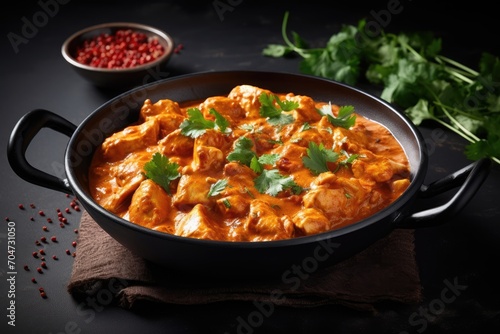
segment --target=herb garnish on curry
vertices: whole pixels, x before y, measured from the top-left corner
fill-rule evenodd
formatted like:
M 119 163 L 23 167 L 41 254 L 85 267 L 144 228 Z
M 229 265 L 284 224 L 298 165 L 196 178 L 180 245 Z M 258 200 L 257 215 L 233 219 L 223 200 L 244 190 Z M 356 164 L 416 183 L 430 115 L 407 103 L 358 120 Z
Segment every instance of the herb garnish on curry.
M 388 206 L 404 192 L 410 183 L 409 161 L 402 147 L 387 128 L 355 112 L 353 106 L 342 106 L 293 93 L 278 93 L 262 88 L 249 85 L 240 85 L 233 88 L 227 96 L 213 96 L 201 101 L 181 103 L 167 99 L 154 102 L 148 99 L 143 104 L 137 122 L 106 138 L 94 155 L 89 174 L 92 196 L 104 208 L 136 224 L 167 233 L 193 238 L 232 241 L 266 241 L 286 239 L 315 234 L 339 228 L 356 222 Z

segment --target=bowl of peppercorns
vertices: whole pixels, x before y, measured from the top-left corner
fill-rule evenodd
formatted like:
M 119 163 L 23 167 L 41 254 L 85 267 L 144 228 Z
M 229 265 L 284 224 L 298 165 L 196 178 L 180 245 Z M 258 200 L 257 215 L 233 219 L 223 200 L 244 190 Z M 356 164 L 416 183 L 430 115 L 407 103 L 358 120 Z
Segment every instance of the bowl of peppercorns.
M 174 50 L 174 42 L 170 35 L 154 27 L 138 23 L 117 22 L 100 24 L 85 28 L 73 34 L 63 42 L 61 51 L 64 58 L 81 76 L 96 86 L 109 89 L 123 89 L 146 84 L 168 76 L 166 66 Z

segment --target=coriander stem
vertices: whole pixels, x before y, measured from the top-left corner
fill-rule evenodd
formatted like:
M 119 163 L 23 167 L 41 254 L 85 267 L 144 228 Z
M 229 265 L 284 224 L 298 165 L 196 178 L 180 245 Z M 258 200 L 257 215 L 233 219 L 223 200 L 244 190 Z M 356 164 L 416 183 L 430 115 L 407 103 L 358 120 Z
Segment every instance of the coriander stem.
M 460 132 L 460 131 L 449 124 L 439 119 L 434 117 L 433 120 L 444 126 L 450 130 L 454 132 L 462 137 L 468 141 L 472 143 L 473 143 L 479 140 L 480 139 L 476 140 L 472 139 L 464 135 L 464 133 Z M 493 156 L 489 158 L 491 159 L 497 163 L 500 164 L 500 159 L 496 157 Z
M 282 24 L 282 35 L 283 39 L 288 46 L 294 51 L 304 58 L 308 57 L 307 53 L 304 53 L 302 49 L 295 46 L 289 39 L 287 35 L 287 25 L 289 13 L 287 10 L 284 15 L 284 16 Z
M 476 136 L 471 132 L 463 126 L 462 126 L 460 122 L 455 119 L 448 111 L 444 106 L 441 106 L 442 111 L 444 112 L 446 116 L 450 119 L 451 122 L 455 124 L 455 126 L 459 128 L 462 132 L 463 135 L 464 133 L 468 137 L 474 139 L 471 141 L 476 141 L 480 140 L 480 138 Z
M 475 142 L 475 140 L 469 137 L 458 129 L 447 123 L 438 118 L 433 118 L 435 121 L 444 126 L 450 130 L 454 132 L 462 137 L 468 141 L 472 143 L 473 142 Z
M 454 76 L 465 82 L 469 84 L 472 84 L 474 81 L 471 79 L 465 76 L 457 71 L 453 70 L 447 68 L 446 71 L 453 76 Z
M 478 76 L 479 74 L 478 72 L 458 62 L 454 60 L 440 55 L 436 57 L 437 59 L 442 60 L 464 71 L 469 73 L 473 76 Z
M 422 61 L 429 61 L 424 57 L 417 51 L 408 44 L 407 43 L 400 40 L 399 39 L 399 43 L 416 57 Z

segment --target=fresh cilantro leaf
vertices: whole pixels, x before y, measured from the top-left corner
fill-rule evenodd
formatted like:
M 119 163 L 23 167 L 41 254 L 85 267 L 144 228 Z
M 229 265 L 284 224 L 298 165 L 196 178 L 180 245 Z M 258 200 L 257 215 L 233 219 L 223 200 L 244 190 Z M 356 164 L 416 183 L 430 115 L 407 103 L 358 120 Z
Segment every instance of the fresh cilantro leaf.
M 280 192 L 285 190 L 290 189 L 296 194 L 300 193 L 302 190 L 302 188 L 296 184 L 291 175 L 287 176 L 281 175 L 277 169 L 273 169 L 269 170 L 264 169 L 260 175 L 254 180 L 254 184 L 256 188 L 260 193 L 264 193 L 273 196 L 277 196 Z
M 306 131 L 312 128 L 312 127 L 308 122 L 304 122 L 299 131 L 301 132 Z
M 346 151 L 345 150 L 341 150 L 341 153 L 347 158 L 343 160 L 338 162 L 338 165 L 335 171 L 333 172 L 337 172 L 341 167 L 346 167 L 351 164 L 357 159 L 361 157 L 361 155 L 357 154 L 350 154 Z
M 285 12 L 282 23 L 281 32 L 284 43 L 282 56 L 294 53 L 303 58 L 299 66 L 301 72 L 355 85 L 363 73 L 368 82 L 383 87 L 381 98 L 402 108 L 417 126 L 425 119 L 430 119 L 455 132 L 470 142 L 465 152 L 470 159 L 474 160 L 487 156 L 500 164 L 500 155 L 498 151 L 500 139 L 491 128 L 500 129 L 500 123 L 494 123 L 493 127 L 487 125 L 492 123 L 491 113 L 500 112 L 500 92 L 498 84 L 500 80 L 500 58 L 484 52 L 478 64 L 479 72 L 440 54 L 442 50 L 442 40 L 428 32 L 396 33 L 388 33 L 382 30 L 366 39 L 367 23 L 366 19 L 361 19 L 356 26 L 352 25 L 343 26 L 339 32 L 333 35 L 323 47 L 309 48 L 306 42 L 296 43 L 298 34 L 294 33 L 294 42 L 290 40 L 287 33 L 288 12 Z M 342 120 L 345 128 L 353 121 L 347 118 Z M 327 116 L 334 123 L 339 122 L 332 116 Z M 277 52 L 268 55 L 277 57 L 281 54 Z
M 263 164 L 264 165 L 270 165 L 274 166 L 279 158 L 279 154 L 262 154 L 258 159 L 259 163 Z
M 251 159 L 250 163 L 250 167 L 254 172 L 258 174 L 262 172 L 263 171 L 263 167 L 256 155 Z
M 257 157 L 256 153 L 252 150 L 253 144 L 252 140 L 246 137 L 240 137 L 235 143 L 234 150 L 228 154 L 227 159 L 229 161 L 236 161 L 241 163 L 247 166 L 250 166 L 252 159 Z
M 182 122 L 179 126 L 183 135 L 188 136 L 193 138 L 197 138 L 205 133 L 207 129 L 211 129 L 218 128 L 223 133 L 225 133 L 230 123 L 220 114 L 214 109 L 210 109 L 209 113 L 215 116 L 215 121 L 205 119 L 200 109 L 196 108 L 190 108 L 187 110 L 188 118 Z
M 319 112 L 321 115 L 326 116 L 328 120 L 332 125 L 348 129 L 354 125 L 356 120 L 356 116 L 354 113 L 354 107 L 349 105 L 350 106 L 344 106 L 340 107 L 339 111 L 337 116 L 334 116 L 331 109 L 331 102 L 327 105 L 322 106 Z
M 285 100 L 281 101 L 277 95 L 271 94 L 263 93 L 259 96 L 259 100 L 261 104 L 260 109 L 260 115 L 267 118 L 267 121 L 271 124 L 276 126 L 289 124 L 294 122 L 294 119 L 292 115 L 283 113 L 296 109 L 299 105 L 297 102 L 293 101 Z
M 207 197 L 217 196 L 218 195 L 226 188 L 228 184 L 228 180 L 226 179 L 220 179 L 222 180 L 217 180 L 215 183 L 211 184 Z
M 181 134 L 194 138 L 198 137 L 205 133 L 207 129 L 213 129 L 216 124 L 212 121 L 204 119 L 202 112 L 197 108 L 191 108 L 187 110 L 187 112 L 189 117 L 180 124 Z
M 331 171 L 328 167 L 328 162 L 333 162 L 337 161 L 338 157 L 338 153 L 331 150 L 325 149 L 323 144 L 318 145 L 314 142 L 310 142 L 307 151 L 307 156 L 303 157 L 302 160 L 305 166 L 309 169 L 315 174 L 319 174 L 324 172 Z
M 225 207 L 229 209 L 230 207 L 231 209 L 231 204 L 229 200 L 226 198 L 224 199 L 223 199 L 222 203 L 223 203 Z
M 179 165 L 177 163 L 169 161 L 168 157 L 160 153 L 156 152 L 153 155 L 151 160 L 144 165 L 145 176 L 161 186 L 168 194 L 171 194 L 170 189 L 170 182 L 180 177 L 179 169 Z
M 215 128 L 218 128 L 222 133 L 226 133 L 226 130 L 228 130 L 230 124 L 227 120 L 226 118 L 225 118 L 218 112 L 213 108 L 211 108 L 209 112 L 211 114 L 215 116 Z

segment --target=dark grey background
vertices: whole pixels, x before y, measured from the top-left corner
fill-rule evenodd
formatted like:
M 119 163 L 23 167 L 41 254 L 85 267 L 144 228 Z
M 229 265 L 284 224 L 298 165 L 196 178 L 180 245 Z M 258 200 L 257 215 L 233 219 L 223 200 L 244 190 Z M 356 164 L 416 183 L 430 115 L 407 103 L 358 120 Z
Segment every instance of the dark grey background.
M 169 64 L 170 76 L 203 71 L 236 69 L 298 72 L 299 59 L 275 59 L 263 57 L 260 52 L 268 43 L 281 43 L 281 20 L 286 9 L 290 11 L 289 27 L 314 45 L 321 46 L 344 24 L 356 24 L 360 18 L 383 18 L 387 31 L 430 30 L 443 38 L 444 54 L 475 67 L 483 50 L 499 55 L 498 26 L 493 6 L 485 1 L 466 2 L 400 1 L 403 11 L 384 17 L 389 1 L 332 1 L 324 5 L 318 2 L 224 1 L 233 9 L 218 16 L 212 1 L 45 1 L 10 2 L 11 8 L 1 10 L 0 76 L 1 126 L 0 139 L 3 152 L 0 158 L 1 177 L 0 206 L 2 225 L 0 232 L 0 248 L 6 253 L 6 218 L 16 222 L 16 328 L 7 326 L 7 257 L 0 259 L 1 333 L 157 333 L 238 333 L 238 317 L 246 318 L 256 307 L 250 303 L 223 303 L 193 306 L 146 307 L 132 312 L 113 307 L 90 306 L 88 302 L 72 299 L 66 289 L 74 260 L 64 252 L 78 236 L 72 231 L 78 227 L 79 213 L 66 214 L 70 223 L 62 230 L 56 220 L 56 210 L 69 206 L 69 199 L 64 194 L 33 185 L 19 178 L 9 167 L 5 153 L 10 132 L 20 117 L 30 110 L 41 108 L 50 110 L 77 124 L 98 107 L 119 93 L 96 89 L 77 75 L 64 61 L 60 53 L 61 44 L 70 34 L 89 25 L 113 21 L 132 21 L 149 24 L 165 30 L 184 48 L 181 53 L 173 56 Z M 421 305 L 379 304 L 380 313 L 373 315 L 333 306 L 303 309 L 277 307 L 261 326 L 251 329 L 256 333 L 284 332 L 295 333 L 402 333 L 445 333 L 497 332 L 500 328 L 499 276 L 495 273 L 500 253 L 499 201 L 500 168 L 496 165 L 475 198 L 464 208 L 461 214 L 440 226 L 417 231 L 417 254 L 425 296 Z M 430 154 L 428 182 L 444 176 L 470 163 L 462 154 L 465 141 L 447 130 L 443 132 L 433 123 L 420 127 L 429 144 Z M 62 160 L 68 137 L 43 129 L 27 151 L 28 160 L 38 168 L 60 176 Z M 24 19 L 31 21 L 49 2 L 55 12 L 16 53 L 7 37 L 9 33 L 22 34 Z M 57 235 L 59 242 L 44 246 L 49 254 L 58 254 L 58 262 L 48 258 L 49 268 L 42 276 L 34 270 L 39 261 L 30 254 L 40 248 L 34 244 L 43 235 Z M 467 287 L 452 303 L 447 303 L 443 309 L 437 309 L 446 280 L 455 280 Z M 40 227 L 46 223 L 37 213 L 42 210 L 55 219 L 47 234 Z M 42 285 L 50 298 L 40 299 L 37 289 Z M 427 316 L 419 315 L 416 323 L 409 320 L 413 314 L 428 311 Z M 378 88 L 361 86 L 376 94 Z M 31 269 L 28 273 L 21 268 L 26 263 Z M 37 285 L 30 282 L 33 276 L 39 281 Z M 21 202 L 27 210 L 18 209 Z

